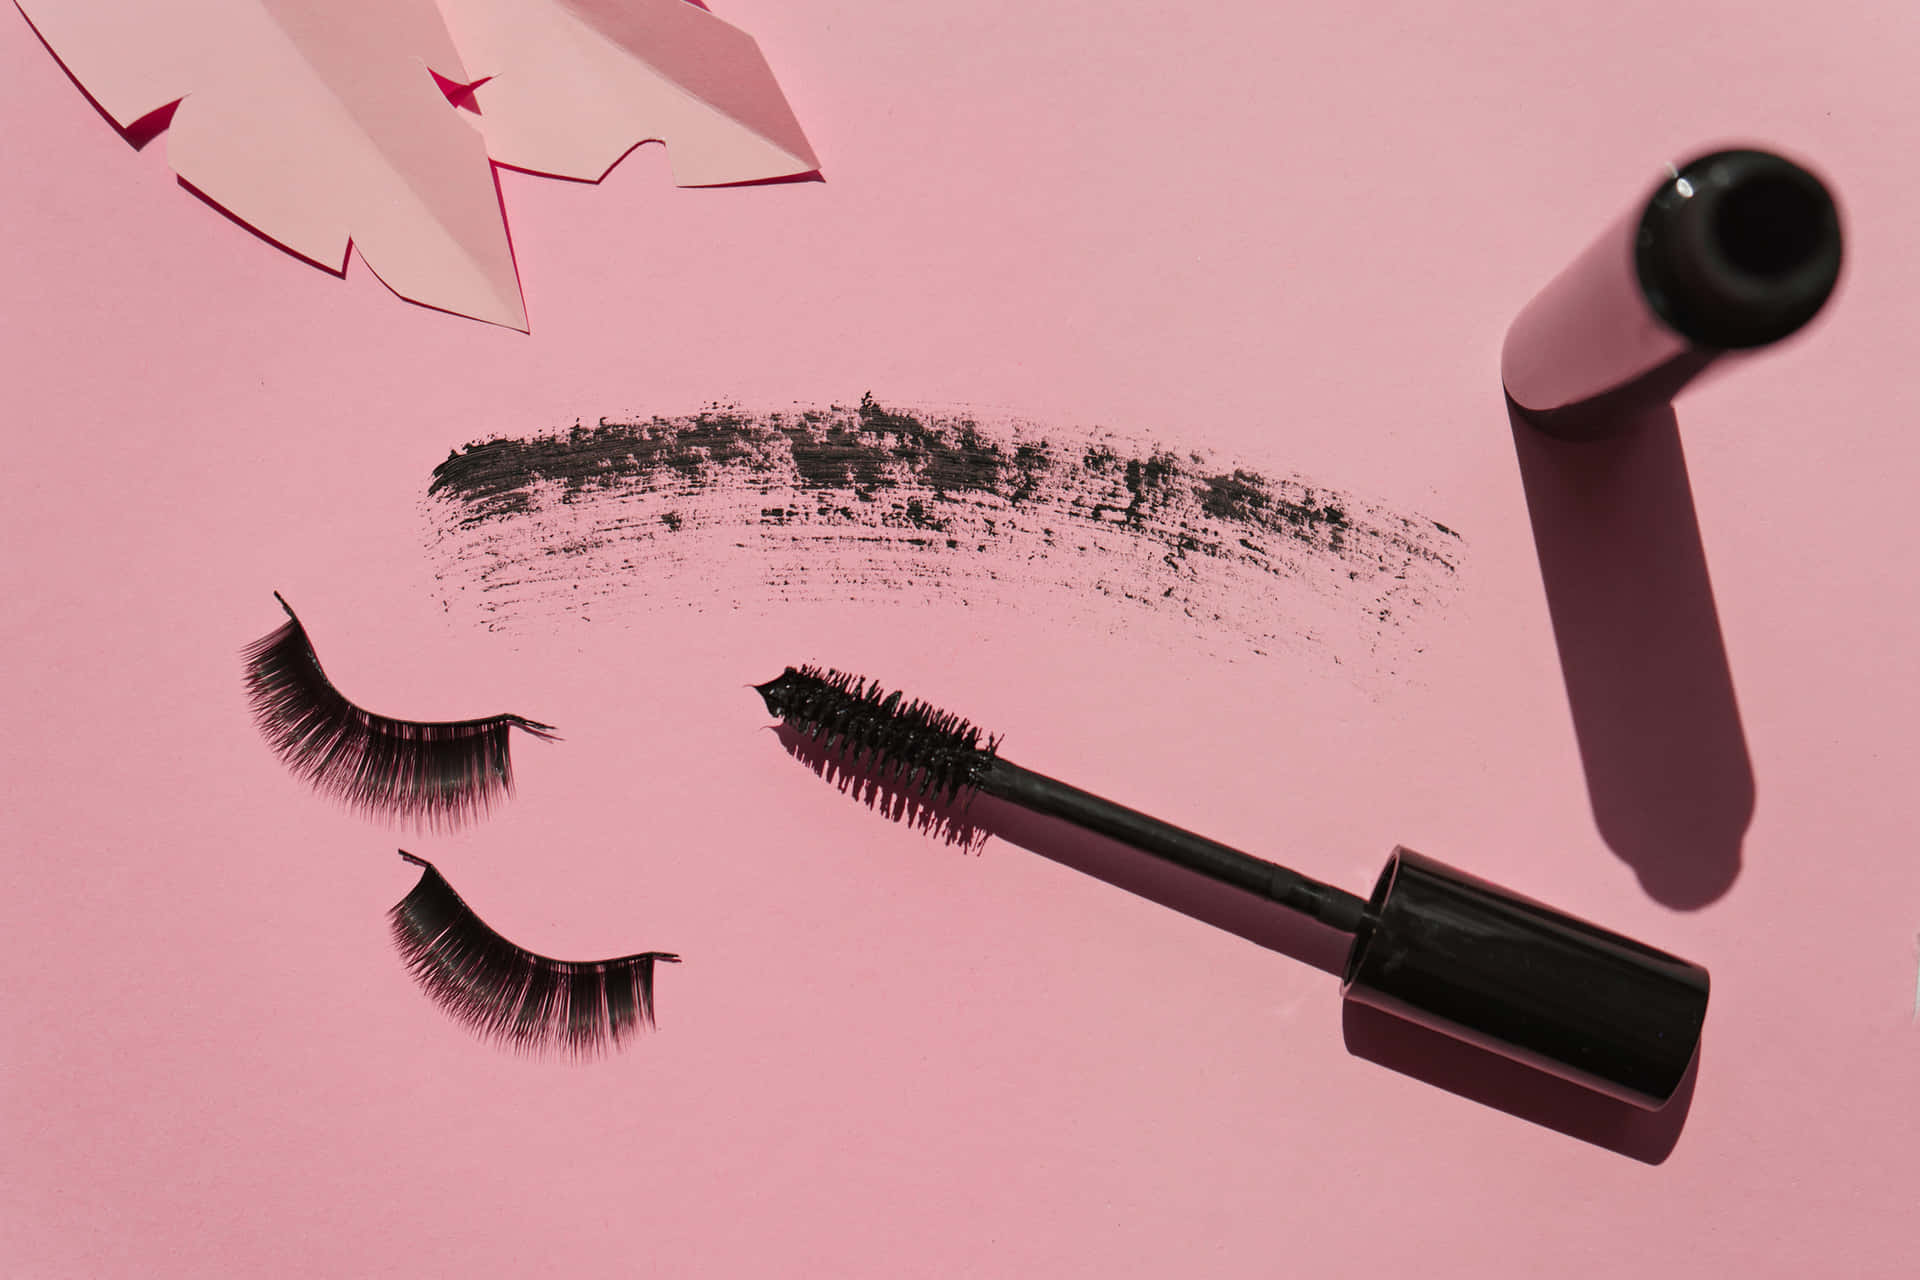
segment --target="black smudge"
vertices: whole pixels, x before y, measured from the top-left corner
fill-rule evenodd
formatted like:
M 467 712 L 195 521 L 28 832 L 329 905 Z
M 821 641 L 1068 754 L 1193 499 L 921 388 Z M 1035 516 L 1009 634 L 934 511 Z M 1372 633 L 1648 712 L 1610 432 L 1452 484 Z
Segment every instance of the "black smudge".
M 857 404 L 768 414 L 718 406 L 693 415 L 579 425 L 560 432 L 483 440 L 452 451 L 428 483 L 444 588 L 472 600 L 496 627 L 623 592 L 656 603 L 686 602 L 664 588 L 678 567 L 761 556 L 756 581 L 773 598 L 850 598 L 964 586 L 969 598 L 1012 593 L 989 584 L 1049 580 L 1052 586 L 1180 613 L 1202 628 L 1244 636 L 1258 653 L 1272 642 L 1303 641 L 1346 657 L 1355 641 L 1377 656 L 1407 649 L 1391 642 L 1411 613 L 1450 595 L 1462 540 L 1439 521 L 1402 514 L 1306 480 L 1161 447 L 1134 448 L 1098 432 L 984 426 L 973 415 L 919 413 L 881 406 L 869 393 Z

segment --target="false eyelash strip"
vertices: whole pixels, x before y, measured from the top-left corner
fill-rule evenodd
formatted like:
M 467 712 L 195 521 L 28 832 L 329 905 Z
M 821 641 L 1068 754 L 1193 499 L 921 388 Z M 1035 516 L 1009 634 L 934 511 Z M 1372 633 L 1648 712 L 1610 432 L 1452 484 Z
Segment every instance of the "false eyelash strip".
M 508 736 L 516 728 L 544 741 L 556 739 L 552 727 L 510 714 L 453 722 L 412 722 L 371 713 L 348 700 L 330 683 L 300 621 L 278 592 L 274 593 L 290 621 L 244 650 L 246 688 L 254 720 L 281 762 L 320 792 L 367 816 L 402 820 L 424 829 L 449 830 L 479 818 L 514 790 Z
M 409 971 L 427 995 L 448 1014 L 484 1038 L 526 1053 L 558 1051 L 584 1059 L 620 1047 L 643 1027 L 654 1027 L 653 978 L 656 963 L 679 963 L 676 953 L 648 952 L 595 962 L 559 961 L 527 951 L 496 933 L 473 912 L 432 864 L 401 849 L 400 857 L 424 870 L 414 889 L 389 912 L 394 942 Z

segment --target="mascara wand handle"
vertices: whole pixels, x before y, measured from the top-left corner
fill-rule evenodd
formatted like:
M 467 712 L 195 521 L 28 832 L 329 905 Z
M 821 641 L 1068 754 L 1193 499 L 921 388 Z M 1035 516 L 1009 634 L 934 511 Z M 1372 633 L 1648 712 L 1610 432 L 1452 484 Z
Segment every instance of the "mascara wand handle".
M 1350 935 L 1358 930 L 1366 913 L 1366 901 L 1360 897 L 1009 762 L 994 756 L 970 778 L 970 787 L 1037 813 L 1056 817 L 1222 883 L 1260 896 Z

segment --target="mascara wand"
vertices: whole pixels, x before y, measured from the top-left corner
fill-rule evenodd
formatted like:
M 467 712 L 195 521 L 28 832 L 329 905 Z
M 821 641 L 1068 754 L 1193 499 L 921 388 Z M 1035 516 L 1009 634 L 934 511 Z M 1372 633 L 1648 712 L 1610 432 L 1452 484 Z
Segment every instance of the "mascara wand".
M 1483 881 L 1406 848 L 1396 848 L 1366 899 L 1012 763 L 998 754 L 998 741 L 958 716 L 849 674 L 805 665 L 757 687 L 769 712 L 821 746 L 875 772 L 898 789 L 944 803 L 978 792 L 1077 825 L 1213 880 L 1249 892 L 1352 937 L 1342 979 L 1343 998 L 1383 1010 L 1649 1110 L 1671 1100 L 1695 1055 L 1709 995 L 1707 970 Z

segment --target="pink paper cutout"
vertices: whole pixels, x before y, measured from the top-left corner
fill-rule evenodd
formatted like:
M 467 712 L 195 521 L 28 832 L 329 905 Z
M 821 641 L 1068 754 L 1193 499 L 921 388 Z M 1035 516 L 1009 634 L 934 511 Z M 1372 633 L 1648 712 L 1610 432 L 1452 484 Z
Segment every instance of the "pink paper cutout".
M 812 172 L 818 165 L 753 39 L 685 0 L 77 0 L 16 0 L 36 30 L 87 93 L 130 138 L 165 120 L 170 164 L 183 182 L 259 234 L 326 269 L 343 272 L 350 248 L 397 294 L 420 304 L 525 331 L 525 310 L 492 163 L 596 181 L 639 141 L 667 141 L 678 185 L 763 181 Z
M 819 164 L 753 38 L 687 0 L 441 0 L 456 44 L 475 74 L 492 77 L 478 91 L 481 128 L 494 161 L 528 171 L 597 182 L 634 146 L 653 139 L 666 142 L 676 183 L 682 187 L 737 184 L 813 173 Z

